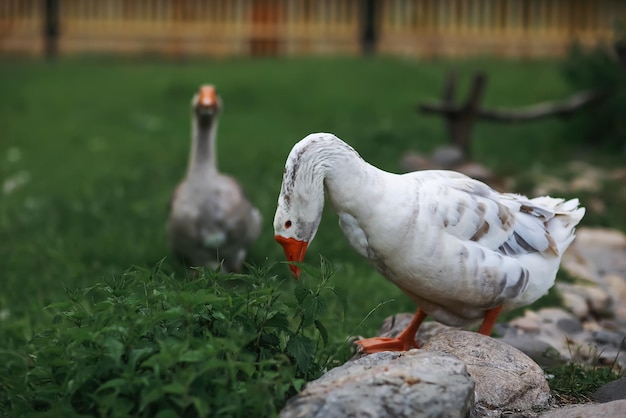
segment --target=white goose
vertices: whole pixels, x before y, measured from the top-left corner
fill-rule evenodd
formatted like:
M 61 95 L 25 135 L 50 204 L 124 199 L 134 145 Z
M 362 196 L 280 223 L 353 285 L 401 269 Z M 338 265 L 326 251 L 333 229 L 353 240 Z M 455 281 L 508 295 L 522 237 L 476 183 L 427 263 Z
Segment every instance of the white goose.
M 244 260 L 249 246 L 258 238 L 260 232 L 261 218 L 259 211 L 249 203 L 236 180 L 218 172 L 215 147 L 218 115 L 221 108 L 221 101 L 213 86 L 205 85 L 192 98 L 192 143 L 186 178 L 178 186 L 172 198 L 167 226 L 168 241 L 173 252 L 191 266 L 207 266 L 215 269 L 222 263 L 222 271 L 228 272 L 239 271 Z
M 324 203 L 324 189 L 339 218 L 340 227 L 352 246 L 384 276 L 406 293 L 419 307 L 410 325 L 396 338 L 370 338 L 357 341 L 365 352 L 393 350 L 398 351 L 416 347 L 415 333 L 428 314 L 438 321 L 453 326 L 464 326 L 483 319 L 478 332 L 489 336 L 499 311 L 532 303 L 546 293 L 553 284 L 562 255 L 574 238 L 574 229 L 585 213 L 577 199 L 565 200 L 545 196 L 532 199 L 519 195 L 498 193 L 485 184 L 457 172 L 438 170 L 413 172 L 400 175 L 388 173 L 369 164 L 351 147 L 331 133 L 310 134 L 295 145 L 288 156 L 274 221 L 275 239 L 282 245 L 288 261 L 302 262 L 308 245 L 313 240 L 320 222 Z M 298 277 L 300 269 L 290 264 L 291 271 Z

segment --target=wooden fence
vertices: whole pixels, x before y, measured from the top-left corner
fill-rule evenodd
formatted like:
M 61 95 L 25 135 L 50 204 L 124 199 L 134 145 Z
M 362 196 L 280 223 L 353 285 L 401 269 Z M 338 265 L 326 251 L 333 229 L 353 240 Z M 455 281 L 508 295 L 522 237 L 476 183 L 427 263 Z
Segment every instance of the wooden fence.
M 487 54 L 516 57 L 561 56 L 574 39 L 588 45 L 613 39 L 616 25 L 626 21 L 626 0 L 243 0 L 0 0 L 0 53 L 40 54 L 46 47 L 45 33 L 53 40 L 55 50 L 62 54 L 90 52 L 139 54 L 152 53 L 174 56 L 200 55 L 211 56 L 254 55 L 359 54 L 365 34 L 369 30 L 378 53 L 421 57 Z M 374 21 L 367 27 L 366 7 L 373 8 Z M 57 8 L 49 8 L 50 4 L 57 4 Z
M 587 47 L 614 38 L 618 24 L 626 22 L 626 1 L 622 0 L 403 0 L 388 0 L 382 2 L 381 36 L 378 50 L 386 53 L 419 56 L 457 56 L 483 54 L 517 57 L 538 56 L 562 56 L 574 39 Z

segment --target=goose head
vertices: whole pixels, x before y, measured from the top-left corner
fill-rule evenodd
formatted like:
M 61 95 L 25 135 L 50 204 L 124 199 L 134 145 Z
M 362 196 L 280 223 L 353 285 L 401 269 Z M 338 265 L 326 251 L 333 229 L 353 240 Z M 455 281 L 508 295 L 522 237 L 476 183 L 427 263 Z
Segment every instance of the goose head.
M 309 244 L 315 236 L 321 220 L 324 203 L 324 161 L 320 159 L 318 154 L 308 141 L 303 140 L 293 148 L 287 159 L 276 211 L 274 221 L 275 240 L 283 247 L 287 261 L 294 262 L 302 262 Z M 300 268 L 294 265 L 289 265 L 292 272 L 298 279 L 300 272 Z
M 192 107 L 195 119 L 197 120 L 200 125 L 206 126 L 211 124 L 211 123 L 219 112 L 222 106 L 221 100 L 217 94 L 215 87 L 212 85 L 203 85 L 196 94 L 192 97 Z

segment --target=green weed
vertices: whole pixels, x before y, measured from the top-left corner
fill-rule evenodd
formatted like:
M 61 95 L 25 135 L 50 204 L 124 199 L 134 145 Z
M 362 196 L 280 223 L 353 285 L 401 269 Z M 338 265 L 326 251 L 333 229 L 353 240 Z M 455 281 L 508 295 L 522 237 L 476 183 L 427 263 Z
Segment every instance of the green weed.
M 599 356 L 595 348 L 589 346 L 587 356 L 590 357 L 590 361 L 572 360 L 566 364 L 554 366 L 546 371 L 551 376 L 548 381 L 550 388 L 556 395 L 565 400 L 570 400 L 576 402 L 585 402 L 590 401 L 593 394 L 597 389 L 606 384 L 623 376 L 624 372 L 614 362 L 610 365 L 600 365 Z
M 343 300 L 342 292 L 329 283 L 334 270 L 323 258 L 320 270 L 303 265 L 310 277 L 296 286 L 294 300 L 280 294 L 283 282 L 270 272 L 271 267 L 250 267 L 250 274 L 223 275 L 215 271 L 201 269 L 193 280 L 180 280 L 162 270 L 160 264 L 151 269 L 134 268 L 88 288 L 66 289 L 66 300 L 47 306 L 47 310 L 53 313 L 55 326 L 37 333 L 22 350 L 0 351 L 1 369 L 0 409 L 18 416 L 41 412 L 48 416 L 116 416 L 238 417 L 275 415 L 287 398 L 295 394 L 306 381 L 318 377 L 335 362 L 344 361 L 349 350 L 345 344 L 329 341 L 327 330 L 321 319 L 331 297 L 337 296 Z

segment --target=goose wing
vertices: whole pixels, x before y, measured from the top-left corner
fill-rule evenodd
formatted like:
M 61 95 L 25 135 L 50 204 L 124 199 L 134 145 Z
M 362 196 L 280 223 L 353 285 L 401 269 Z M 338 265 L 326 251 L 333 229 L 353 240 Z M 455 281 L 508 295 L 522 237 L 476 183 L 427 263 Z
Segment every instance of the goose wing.
M 517 257 L 524 254 L 535 253 L 558 255 L 558 249 L 547 228 L 547 224 L 556 214 L 554 208 L 544 204 L 542 200 L 530 199 L 521 195 L 499 193 L 483 183 L 455 172 L 453 176 L 440 171 L 436 176 L 425 182 L 421 190 L 429 199 L 430 210 L 446 232 L 463 241 L 473 241 L 488 249 L 507 256 Z

